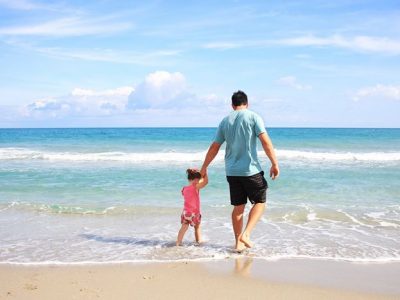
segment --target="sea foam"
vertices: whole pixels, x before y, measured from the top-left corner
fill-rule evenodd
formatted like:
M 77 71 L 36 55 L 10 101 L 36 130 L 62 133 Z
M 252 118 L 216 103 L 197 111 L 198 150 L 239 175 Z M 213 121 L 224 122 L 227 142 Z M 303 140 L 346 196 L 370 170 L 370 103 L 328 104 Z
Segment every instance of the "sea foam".
M 202 161 L 206 155 L 206 151 L 190 152 L 123 152 L 118 151 L 102 152 L 56 152 L 30 149 L 28 148 L 0 148 L 0 160 L 35 160 L 88 162 L 107 161 L 139 163 L 154 162 L 166 162 L 170 163 L 177 162 L 191 162 Z M 378 162 L 396 162 L 400 161 L 400 152 L 324 152 L 277 149 L 276 153 L 279 159 L 289 160 L 324 161 L 351 161 Z M 224 151 L 220 151 L 215 160 L 219 161 L 223 160 L 224 155 Z M 259 157 L 266 157 L 262 151 L 258 151 Z

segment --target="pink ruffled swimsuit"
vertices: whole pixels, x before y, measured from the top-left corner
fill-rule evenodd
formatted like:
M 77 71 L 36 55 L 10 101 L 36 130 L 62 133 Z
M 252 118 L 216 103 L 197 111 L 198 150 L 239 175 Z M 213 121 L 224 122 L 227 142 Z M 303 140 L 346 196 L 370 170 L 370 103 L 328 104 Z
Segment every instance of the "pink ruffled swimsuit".
M 196 184 L 194 182 L 193 184 L 183 187 L 182 192 L 184 199 L 184 206 L 183 211 L 181 217 L 181 224 L 189 224 L 192 226 L 199 225 L 201 221 L 200 206 L 200 201 L 199 192 L 196 188 Z

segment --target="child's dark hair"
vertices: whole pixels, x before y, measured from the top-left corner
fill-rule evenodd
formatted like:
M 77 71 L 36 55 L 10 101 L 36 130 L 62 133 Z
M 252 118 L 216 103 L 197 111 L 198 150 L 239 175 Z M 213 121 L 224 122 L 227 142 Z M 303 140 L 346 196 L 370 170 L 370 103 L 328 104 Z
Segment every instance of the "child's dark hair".
M 201 175 L 199 171 L 196 169 L 187 169 L 186 173 L 187 173 L 188 180 L 201 179 Z

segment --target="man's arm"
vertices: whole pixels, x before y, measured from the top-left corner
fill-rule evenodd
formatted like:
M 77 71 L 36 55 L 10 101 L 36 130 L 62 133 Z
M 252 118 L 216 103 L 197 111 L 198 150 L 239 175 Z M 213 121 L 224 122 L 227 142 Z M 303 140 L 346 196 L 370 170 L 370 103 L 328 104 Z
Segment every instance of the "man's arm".
M 279 176 L 279 168 L 277 159 L 275 155 L 275 153 L 272 142 L 266 132 L 263 132 L 258 136 L 261 142 L 262 146 L 272 165 L 270 169 L 270 176 L 273 180 Z
M 213 142 L 210 146 L 207 153 L 203 164 L 201 168 L 200 172 L 203 177 L 206 175 L 209 164 L 211 163 L 218 153 L 221 146 L 222 145 L 216 142 Z

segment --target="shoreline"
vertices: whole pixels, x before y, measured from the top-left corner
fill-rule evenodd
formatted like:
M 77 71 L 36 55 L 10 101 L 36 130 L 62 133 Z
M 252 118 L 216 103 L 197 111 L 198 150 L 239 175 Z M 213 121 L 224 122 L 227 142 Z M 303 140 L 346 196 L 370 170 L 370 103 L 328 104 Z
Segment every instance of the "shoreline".
M 169 260 L 165 259 L 153 260 L 144 259 L 140 260 L 127 260 L 105 261 L 50 261 L 26 262 L 0 261 L 0 266 L 57 266 L 88 266 L 92 265 L 103 266 L 125 264 L 153 264 L 176 263 L 188 262 L 193 263 L 217 263 L 226 260 L 246 257 L 250 257 L 256 260 L 267 263 L 283 261 L 308 261 L 340 263 L 371 265 L 377 265 L 400 264 L 400 258 L 390 259 L 360 259 L 340 258 L 318 257 L 296 256 L 285 257 L 283 256 L 267 258 L 257 257 L 253 254 L 249 252 L 237 253 L 232 250 L 232 254 L 217 258 L 189 258 Z M 171 247 L 175 247 L 171 242 Z M 186 245 L 179 247 L 188 247 Z
M 281 299 L 400 299 L 400 263 L 385 263 L 369 264 L 320 260 L 291 259 L 272 261 L 267 261 L 249 256 L 238 256 L 237 258 L 209 261 L 197 261 L 129 263 L 92 264 L 80 265 L 30 265 L 0 264 L 0 299 L 76 299 L 132 299 L 173 299 L 184 296 L 190 298 L 219 299 L 223 298 L 240 299 L 263 299 L 267 298 Z

